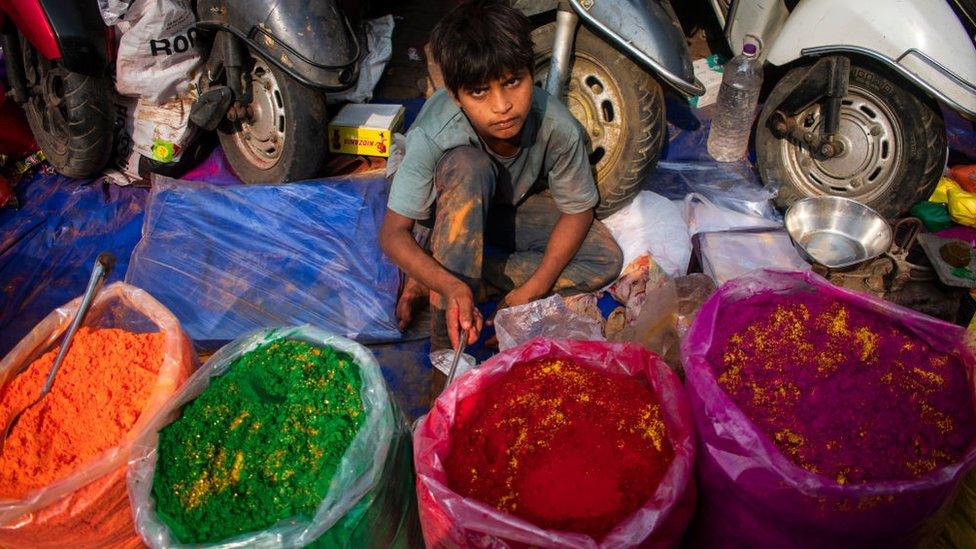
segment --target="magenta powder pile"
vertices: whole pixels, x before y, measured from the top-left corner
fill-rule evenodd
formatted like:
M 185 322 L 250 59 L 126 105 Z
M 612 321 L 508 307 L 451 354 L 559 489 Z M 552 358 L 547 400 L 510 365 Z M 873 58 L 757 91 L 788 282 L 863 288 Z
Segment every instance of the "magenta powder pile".
M 793 462 L 810 471 L 835 479 L 839 484 L 915 479 L 961 458 L 976 434 L 972 388 L 963 364 L 956 356 L 938 353 L 895 321 L 863 308 L 814 293 L 796 293 L 786 296 L 767 292 L 726 307 L 717 319 L 715 340 L 709 359 L 719 384 L 751 420 L 756 423 Z

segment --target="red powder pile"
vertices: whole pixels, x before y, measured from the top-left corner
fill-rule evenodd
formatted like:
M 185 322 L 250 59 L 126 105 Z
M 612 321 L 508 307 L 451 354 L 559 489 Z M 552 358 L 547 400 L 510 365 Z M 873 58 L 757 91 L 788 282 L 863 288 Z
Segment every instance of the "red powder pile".
M 136 422 L 152 393 L 163 358 L 164 333 L 137 334 L 118 329 L 99 329 L 81 328 L 75 335 L 70 349 L 58 373 L 51 391 L 43 400 L 24 413 L 6 441 L 0 460 L 0 498 L 19 499 L 29 492 L 64 478 L 106 450 L 117 445 Z M 26 370 L 0 389 L 0 421 L 4 427 L 11 417 L 36 399 L 50 370 L 57 352 L 56 348 L 34 361 Z
M 961 459 L 976 434 L 972 388 L 963 365 L 956 356 L 939 353 L 885 316 L 813 293 L 781 295 L 766 292 L 726 308 L 717 320 L 717 343 L 709 359 L 719 383 L 751 420 L 767 433 L 780 450 L 800 466 L 833 479 L 840 484 L 918 478 L 935 469 Z
M 541 360 L 515 366 L 486 391 L 461 401 L 451 433 L 451 444 L 446 465 L 449 486 L 460 495 L 476 499 L 546 529 L 583 533 L 599 540 L 651 498 L 674 456 L 659 402 L 647 387 L 635 379 L 607 375 L 564 360 Z

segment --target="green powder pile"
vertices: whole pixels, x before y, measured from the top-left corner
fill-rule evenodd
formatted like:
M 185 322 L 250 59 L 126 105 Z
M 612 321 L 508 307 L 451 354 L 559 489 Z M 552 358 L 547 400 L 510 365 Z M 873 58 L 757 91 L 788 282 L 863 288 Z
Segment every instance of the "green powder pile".
M 242 533 L 264 529 L 283 519 L 295 517 L 310 519 L 323 499 L 343 455 L 366 417 L 360 395 L 361 376 L 350 354 L 294 340 L 276 340 L 238 358 L 223 375 L 211 379 L 209 387 L 183 409 L 182 416 L 160 432 L 158 458 L 152 490 L 158 515 L 181 543 L 213 543 Z

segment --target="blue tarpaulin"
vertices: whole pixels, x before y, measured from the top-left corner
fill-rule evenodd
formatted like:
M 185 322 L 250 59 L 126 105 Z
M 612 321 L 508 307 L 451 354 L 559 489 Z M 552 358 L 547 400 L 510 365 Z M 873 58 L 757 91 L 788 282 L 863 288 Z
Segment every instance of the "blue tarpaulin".
M 228 341 L 260 328 L 309 323 L 329 331 L 362 341 L 393 340 L 400 336 L 394 315 L 399 279 L 398 268 L 383 255 L 376 244 L 385 208 L 385 179 L 382 174 L 337 178 L 280 185 L 217 185 L 157 178 L 147 205 L 142 237 L 132 256 L 125 282 L 146 290 L 175 314 L 188 334 L 194 341 Z
M 20 196 L 22 203 L 20 210 L 0 209 L 0 356 L 5 355 L 33 326 L 57 307 L 79 296 L 84 290 L 96 257 L 103 251 L 115 253 L 118 262 L 108 281 L 120 280 L 124 277 L 132 249 L 139 240 L 148 189 L 116 186 L 107 182 L 75 180 L 56 175 L 37 174 L 21 186 Z

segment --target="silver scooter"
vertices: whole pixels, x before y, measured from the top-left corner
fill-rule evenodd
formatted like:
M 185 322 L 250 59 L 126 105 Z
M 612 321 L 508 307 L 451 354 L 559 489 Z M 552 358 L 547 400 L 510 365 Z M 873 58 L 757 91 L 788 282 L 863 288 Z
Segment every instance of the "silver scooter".
M 759 171 L 765 183 L 780 186 L 778 202 L 783 208 L 804 196 L 831 194 L 854 199 L 894 218 L 929 196 L 945 168 L 947 148 L 941 105 L 976 121 L 976 1 L 964 0 L 708 0 L 733 52 L 739 52 L 746 37 L 760 41 L 768 75 L 781 75 L 767 97 L 756 127 L 755 141 Z
M 554 95 L 564 98 L 570 110 L 587 131 L 592 144 L 591 163 L 595 166 L 601 201 L 597 208 L 597 216 L 603 218 L 628 204 L 658 160 L 664 141 L 666 119 L 662 83 L 682 95 L 702 95 L 706 89 L 695 77 L 690 57 L 680 25 L 668 0 L 515 0 L 512 5 L 527 15 L 538 25 L 533 34 L 536 56 L 535 78 L 538 84 Z

